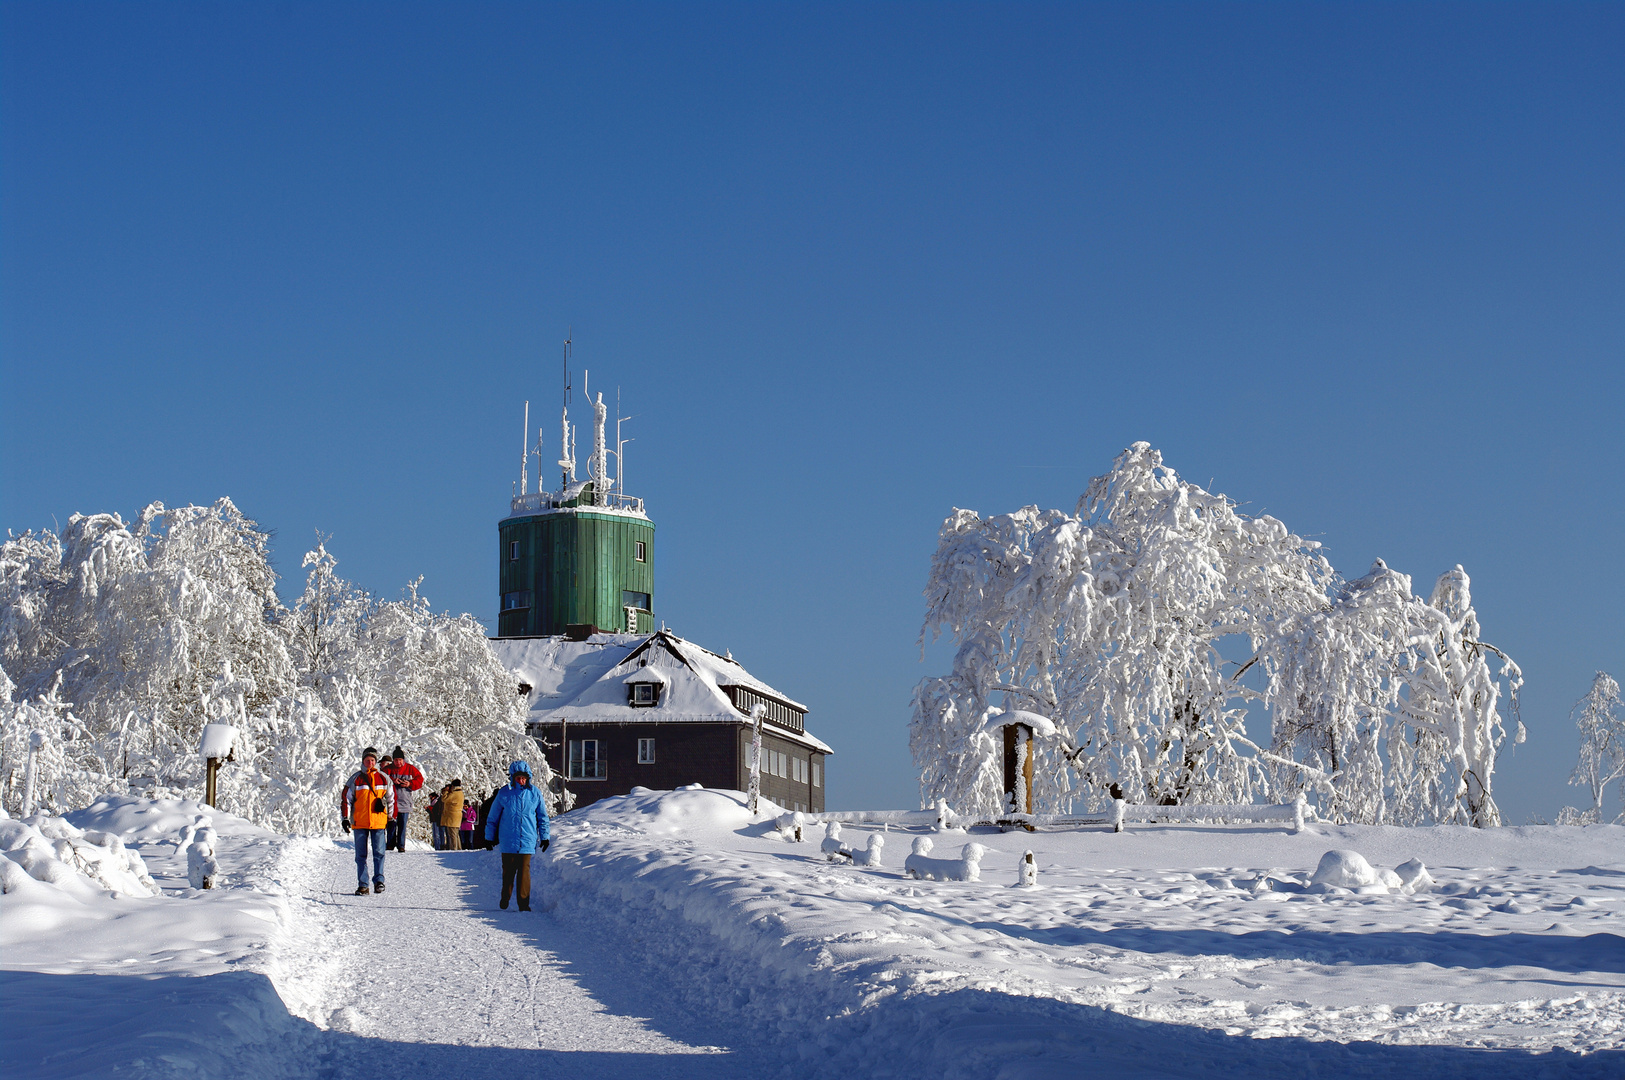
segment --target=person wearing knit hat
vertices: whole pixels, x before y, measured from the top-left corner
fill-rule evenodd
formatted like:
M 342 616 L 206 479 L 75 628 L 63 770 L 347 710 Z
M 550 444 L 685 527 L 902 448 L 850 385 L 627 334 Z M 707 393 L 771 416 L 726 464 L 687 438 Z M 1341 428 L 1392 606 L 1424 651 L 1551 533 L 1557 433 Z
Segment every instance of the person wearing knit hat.
M 385 889 L 383 870 L 387 824 L 394 814 L 395 798 L 394 787 L 387 776 L 377 768 L 377 749 L 368 746 L 362 753 L 362 768 L 349 779 L 340 795 L 341 825 L 345 832 L 354 832 L 355 855 L 358 877 L 357 895 L 367 895 L 369 891 L 367 868 L 368 851 L 371 850 L 373 867 L 371 890 L 380 893 Z
M 391 778 L 395 794 L 395 810 L 386 830 L 386 850 L 392 847 L 403 854 L 407 827 L 407 819 L 413 808 L 413 793 L 423 787 L 424 776 L 418 768 L 407 761 L 403 746 L 397 745 L 392 751 L 390 760 L 383 765 L 382 771 Z

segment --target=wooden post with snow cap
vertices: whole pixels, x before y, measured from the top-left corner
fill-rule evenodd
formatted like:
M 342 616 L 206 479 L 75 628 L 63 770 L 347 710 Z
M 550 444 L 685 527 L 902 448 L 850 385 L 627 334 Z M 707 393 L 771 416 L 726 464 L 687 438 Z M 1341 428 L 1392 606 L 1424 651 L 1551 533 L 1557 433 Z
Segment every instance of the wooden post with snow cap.
M 1052 721 L 1040 714 L 1018 709 L 989 709 L 984 717 L 983 729 L 991 734 L 994 728 L 1001 728 L 1003 749 L 1003 789 L 1006 802 L 1005 817 L 998 822 L 1001 827 L 1018 826 L 1033 832 L 1030 816 L 1035 812 L 1034 796 L 1035 739 L 1039 737 L 1050 739 L 1057 737 L 1058 729 Z
M 205 802 L 212 807 L 217 807 L 217 779 L 219 767 L 222 762 L 235 760 L 234 746 L 237 736 L 237 729 L 231 725 L 210 723 L 204 726 L 200 744 L 200 752 L 206 762 Z

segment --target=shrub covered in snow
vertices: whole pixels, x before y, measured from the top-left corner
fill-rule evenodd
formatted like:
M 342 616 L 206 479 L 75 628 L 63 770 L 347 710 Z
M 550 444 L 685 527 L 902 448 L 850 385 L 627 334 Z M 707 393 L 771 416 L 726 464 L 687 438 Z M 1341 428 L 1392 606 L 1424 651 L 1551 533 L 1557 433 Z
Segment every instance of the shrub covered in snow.
M 1384 893 L 1392 891 L 1411 893 L 1423 890 L 1434 883 L 1420 860 L 1412 859 L 1392 870 L 1375 868 L 1359 853 L 1345 848 L 1326 852 L 1321 858 L 1310 880 L 1310 885 L 1330 889 L 1343 889 L 1365 893 Z
M 24 886 L 26 879 L 69 890 L 91 887 L 125 895 L 150 896 L 160 892 L 138 853 L 124 846 L 122 839 L 114 833 L 81 830 L 61 818 L 38 812 L 25 819 L 13 819 L 0 809 L 0 874 L 4 874 L 3 891 L 9 894 Z

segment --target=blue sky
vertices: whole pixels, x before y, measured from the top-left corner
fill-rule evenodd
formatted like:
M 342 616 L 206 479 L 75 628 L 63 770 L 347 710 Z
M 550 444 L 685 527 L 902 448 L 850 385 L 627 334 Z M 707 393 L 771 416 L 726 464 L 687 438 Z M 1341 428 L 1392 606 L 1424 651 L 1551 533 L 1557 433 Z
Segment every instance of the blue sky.
M 420 573 L 432 603 L 495 621 L 496 523 L 517 473 L 522 401 L 551 416 L 566 329 L 596 389 L 620 388 L 629 424 L 628 479 L 657 522 L 656 614 L 812 706 L 810 726 L 832 744 L 831 805 L 911 805 L 917 794 L 905 734 L 911 686 L 948 657 L 915 645 L 935 530 L 951 508 L 1067 507 L 1129 441 L 1150 440 L 1180 472 L 1323 542 L 1335 566 L 1354 577 L 1379 555 L 1426 587 L 1458 561 L 1468 569 L 1486 634 L 1524 665 L 1529 743 L 1503 758 L 1496 793 L 1514 823 L 1578 801 L 1569 710 L 1599 667 L 1625 678 L 1621 407 L 1625 402 L 1625 9 L 1617 5 L 94 5 L 5 3 L 0 20 L 0 528 L 46 528 L 74 513 L 231 498 L 275 534 L 287 594 L 316 529 L 332 533 L 341 574 L 389 596 Z

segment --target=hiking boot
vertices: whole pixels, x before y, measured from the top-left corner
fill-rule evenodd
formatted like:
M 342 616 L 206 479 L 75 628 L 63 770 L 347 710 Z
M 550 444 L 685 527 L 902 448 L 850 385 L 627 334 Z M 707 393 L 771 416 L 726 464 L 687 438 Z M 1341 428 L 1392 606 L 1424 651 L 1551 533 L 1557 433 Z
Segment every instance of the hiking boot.
M 359 884 L 356 889 L 354 895 L 360 896 L 369 894 L 369 887 L 365 884 Z
M 518 905 L 518 911 L 527 912 L 531 910 L 530 903 L 526 900 L 521 900 Z
M 509 905 L 509 900 L 506 898 L 502 898 L 499 903 L 500 910 L 507 910 Z
M 375 883 L 374 892 L 380 894 L 385 891 L 385 884 L 382 880 Z

